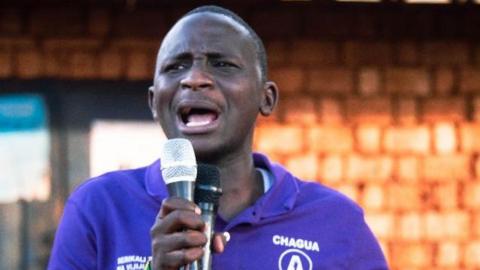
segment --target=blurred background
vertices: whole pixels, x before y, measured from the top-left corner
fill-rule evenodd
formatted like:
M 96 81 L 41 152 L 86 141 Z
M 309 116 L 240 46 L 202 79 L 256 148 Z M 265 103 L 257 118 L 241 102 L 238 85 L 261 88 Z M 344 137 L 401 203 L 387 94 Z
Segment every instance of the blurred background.
M 392 269 L 480 269 L 480 0 L 448 0 L 279 1 L 214 1 L 238 13 L 256 30 L 267 46 L 271 77 L 281 88 L 281 102 L 275 116 L 259 120 L 254 149 L 267 153 L 301 177 L 337 188 L 364 207 L 367 221 L 380 241 Z M 157 158 L 164 134 L 152 121 L 147 104 L 147 89 L 151 83 L 156 52 L 163 36 L 177 18 L 192 8 L 213 1 L 95 0 L 62 1 L 48 0 L 2 0 L 0 8 L 0 269 L 45 269 L 54 232 L 68 194 L 86 179 L 110 170 L 148 165 Z

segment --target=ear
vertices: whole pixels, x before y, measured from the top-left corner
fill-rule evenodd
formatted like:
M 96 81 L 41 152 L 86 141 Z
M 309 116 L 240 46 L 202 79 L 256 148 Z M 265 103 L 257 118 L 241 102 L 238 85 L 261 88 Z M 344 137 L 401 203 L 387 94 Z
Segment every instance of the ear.
M 154 105 L 155 104 L 154 99 L 154 86 L 150 86 L 148 89 L 148 101 L 149 107 L 152 113 L 153 118 L 156 120 L 157 120 L 157 113 L 156 109 Z
M 278 89 L 277 85 L 273 82 L 272 81 L 268 81 L 266 82 L 265 82 L 262 94 L 262 98 L 260 106 L 260 113 L 264 116 L 269 116 L 273 111 L 277 104 L 278 100 Z

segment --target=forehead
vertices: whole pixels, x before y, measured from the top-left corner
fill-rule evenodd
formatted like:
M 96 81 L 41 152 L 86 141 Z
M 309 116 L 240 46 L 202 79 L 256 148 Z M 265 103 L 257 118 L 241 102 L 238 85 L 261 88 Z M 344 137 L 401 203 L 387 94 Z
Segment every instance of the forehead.
M 208 12 L 202 12 L 187 16 L 178 21 L 167 34 L 162 43 L 159 53 L 159 61 L 175 54 L 188 52 L 193 49 L 201 52 L 214 50 L 215 51 L 236 50 L 243 53 L 254 52 L 254 43 L 248 30 L 241 24 L 226 15 Z

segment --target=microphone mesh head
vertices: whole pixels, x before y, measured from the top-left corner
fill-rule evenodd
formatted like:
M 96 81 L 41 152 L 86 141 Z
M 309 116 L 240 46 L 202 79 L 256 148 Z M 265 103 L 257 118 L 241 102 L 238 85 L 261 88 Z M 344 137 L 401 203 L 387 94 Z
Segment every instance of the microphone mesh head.
M 197 173 L 196 160 L 192 144 L 186 139 L 177 138 L 173 139 L 167 140 L 163 146 L 161 154 L 161 170 L 164 181 L 168 184 L 179 181 L 189 181 L 194 182 L 196 178 Z

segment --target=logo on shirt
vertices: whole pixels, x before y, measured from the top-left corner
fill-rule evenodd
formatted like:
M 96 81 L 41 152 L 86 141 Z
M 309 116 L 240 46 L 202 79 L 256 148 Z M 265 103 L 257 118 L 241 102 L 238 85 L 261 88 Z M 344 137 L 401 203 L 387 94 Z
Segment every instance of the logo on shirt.
M 116 270 L 143 270 L 147 261 L 152 258 L 150 257 L 152 256 L 146 257 L 148 256 L 131 255 L 127 255 L 129 256 L 122 256 L 117 258 L 117 265 Z
M 272 239 L 274 245 L 284 246 L 286 247 L 299 249 L 303 249 L 309 251 L 315 251 L 319 252 L 319 247 L 318 243 L 319 242 L 302 239 L 290 237 L 279 235 L 274 235 Z
M 273 245 L 281 246 L 289 248 L 282 253 L 279 258 L 278 262 L 278 266 L 279 270 L 310 270 L 314 267 L 311 259 L 303 250 L 308 251 L 314 251 L 319 252 L 319 245 L 317 241 L 313 241 L 309 240 L 291 237 L 280 235 L 273 235 L 272 239 Z
M 279 270 L 312 270 L 313 265 L 312 261 L 308 255 L 304 252 L 300 250 L 296 249 L 288 249 L 281 254 L 278 264 Z

